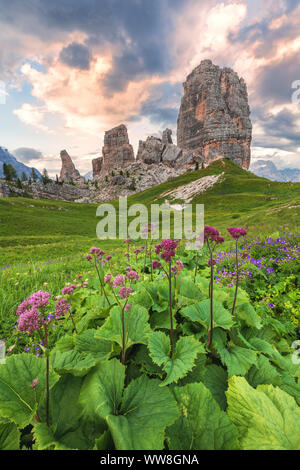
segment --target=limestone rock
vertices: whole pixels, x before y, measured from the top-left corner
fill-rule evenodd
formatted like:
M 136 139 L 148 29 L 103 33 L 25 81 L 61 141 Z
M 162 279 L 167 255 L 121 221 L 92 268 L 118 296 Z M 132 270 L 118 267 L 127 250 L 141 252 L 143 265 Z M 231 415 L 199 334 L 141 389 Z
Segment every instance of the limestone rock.
M 170 143 L 169 143 L 165 145 L 165 148 L 162 155 L 162 162 L 166 164 L 170 164 L 171 166 L 175 166 L 178 161 L 178 159 L 182 154 L 182 150 L 174 144 Z
M 164 130 L 162 136 L 162 143 L 166 145 L 168 144 L 172 144 L 173 143 L 172 138 L 172 130 L 167 128 L 167 129 Z
M 140 160 L 146 164 L 160 163 L 162 160 L 162 154 L 164 149 L 164 145 L 161 139 L 153 136 L 148 136 L 145 142 L 139 140 L 139 147 L 137 156 L 137 160 Z
M 100 175 L 102 167 L 103 161 L 103 157 L 99 157 L 92 160 L 93 178 L 95 178 L 95 176 Z
M 61 150 L 60 155 L 62 162 L 62 166 L 59 180 L 67 183 L 73 181 L 77 181 L 81 179 L 80 173 L 79 172 L 75 167 L 74 163 L 69 155 L 66 150 Z
M 250 148 L 252 129 L 246 84 L 231 68 L 221 68 L 215 65 L 209 60 L 203 60 L 188 76 L 184 84 L 184 94 L 182 99 L 177 122 L 177 143 L 184 153 L 191 151 L 195 154 L 202 155 L 204 163 L 208 163 L 218 158 L 223 157 L 229 158 L 242 167 L 248 170 L 250 162 Z
M 104 145 L 102 150 L 103 158 L 101 174 L 106 174 L 115 168 L 128 165 L 130 163 L 135 161 L 133 147 L 130 145 L 126 126 L 122 124 L 110 130 L 105 132 L 104 141 Z

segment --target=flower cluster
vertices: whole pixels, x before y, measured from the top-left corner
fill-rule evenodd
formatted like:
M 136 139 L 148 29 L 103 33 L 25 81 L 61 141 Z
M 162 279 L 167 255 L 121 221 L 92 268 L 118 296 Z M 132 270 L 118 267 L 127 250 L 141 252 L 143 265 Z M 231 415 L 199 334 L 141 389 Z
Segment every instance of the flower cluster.
M 129 295 L 134 291 L 129 287 L 124 286 L 122 287 L 121 288 L 119 292 L 120 297 L 124 299 L 128 299 Z
M 137 272 L 133 270 L 129 270 L 128 272 L 127 270 L 126 277 L 131 280 L 136 280 L 136 282 L 139 278 L 139 276 Z
M 51 295 L 49 292 L 47 292 L 39 290 L 31 295 L 28 299 L 28 302 L 32 307 L 39 308 L 45 307 L 48 303 Z
M 119 287 L 123 285 L 125 281 L 125 277 L 122 275 L 120 274 L 116 276 L 113 283 L 114 287 Z
M 155 249 L 155 253 L 157 254 L 161 254 L 161 258 L 168 262 L 175 256 L 175 251 L 177 247 L 177 242 L 173 240 L 169 239 L 164 239 L 160 244 L 156 245 Z
M 234 239 L 238 239 L 242 236 L 245 236 L 247 233 L 248 232 L 244 229 L 240 227 L 230 227 L 227 229 L 230 234 Z
M 64 316 L 71 310 L 71 306 L 70 303 L 68 303 L 66 299 L 62 298 L 57 301 L 55 309 L 55 318 L 60 318 L 58 317 Z
M 18 330 L 21 331 L 26 332 L 29 334 L 36 330 L 39 330 L 42 324 L 45 324 L 45 320 L 41 317 L 40 313 L 36 307 L 32 307 L 32 308 L 23 312 L 19 317 L 17 321 L 18 325 Z
M 219 231 L 213 227 L 211 226 L 206 225 L 204 228 L 204 241 L 209 242 L 209 241 L 214 242 L 217 244 L 220 244 L 224 242 L 224 237 L 220 236 Z
M 64 287 L 62 290 L 62 295 L 72 294 L 74 290 L 77 286 L 74 284 L 72 284 L 72 285 Z
M 163 266 L 162 265 L 158 260 L 154 260 L 152 263 L 152 269 L 154 270 L 159 269 Z

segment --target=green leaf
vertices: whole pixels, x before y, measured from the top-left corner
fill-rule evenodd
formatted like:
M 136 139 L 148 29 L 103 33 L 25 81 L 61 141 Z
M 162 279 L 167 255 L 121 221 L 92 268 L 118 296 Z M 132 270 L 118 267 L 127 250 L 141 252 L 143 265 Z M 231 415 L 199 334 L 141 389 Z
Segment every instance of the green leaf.
M 197 321 L 207 329 L 211 328 L 210 327 L 210 301 L 211 300 L 207 299 L 188 306 L 182 309 L 181 314 L 185 317 L 193 321 Z M 215 300 L 213 308 L 213 327 L 221 327 L 227 330 L 231 328 L 233 324 L 232 317 L 231 313 L 223 307 L 221 303 Z
M 79 401 L 83 408 L 85 415 L 93 418 L 97 415 L 105 419 L 110 414 L 117 414 L 119 405 L 121 400 L 125 376 L 125 366 L 121 364 L 116 358 L 109 361 L 99 363 L 85 378 L 83 383 Z
M 227 403 L 225 392 L 227 389 L 227 384 L 228 376 L 227 371 L 220 366 L 214 365 L 216 364 L 211 364 L 206 367 L 204 375 L 203 380 L 204 385 L 209 389 L 212 395 L 220 407 L 221 409 L 225 410 Z
M 6 364 L 0 365 L 0 415 L 5 418 L 9 419 L 21 427 L 27 426 L 31 421 L 36 411 L 38 404 L 40 404 L 45 395 L 46 362 L 44 358 L 39 358 L 28 353 L 16 355 L 7 358 Z M 51 389 L 60 377 L 50 368 L 49 379 L 49 386 Z M 31 386 L 34 379 L 38 379 L 38 384 L 34 391 Z
M 244 321 L 249 327 L 252 327 L 257 329 L 261 329 L 262 327 L 261 321 L 259 316 L 256 313 L 254 309 L 250 303 L 246 302 L 236 306 L 235 313 L 237 317 Z
M 88 433 L 84 434 L 80 419 L 81 418 L 82 410 L 78 402 L 79 394 L 81 389 L 82 379 L 71 375 L 63 375 L 50 392 L 49 409 L 49 428 L 45 423 L 46 418 L 45 407 L 45 403 L 41 406 L 38 412 L 42 422 L 35 425 L 34 430 L 34 434 L 39 451 L 45 449 L 52 447 L 56 450 L 79 449 L 85 450 L 93 447 L 95 439 L 90 428 Z
M 247 450 L 300 450 L 300 409 L 293 398 L 283 391 L 278 388 L 271 385 L 259 385 L 256 390 L 251 387 L 243 377 L 232 377 L 229 381 L 229 388 L 226 393 L 228 402 L 228 414 L 230 418 L 238 428 L 242 449 Z
M 198 353 L 205 353 L 203 345 L 192 337 L 182 337 L 177 341 L 174 354 L 171 360 L 170 355 L 170 342 L 168 337 L 162 332 L 153 332 L 149 337 L 149 349 L 151 358 L 158 366 L 162 366 L 167 375 L 166 379 L 161 383 L 161 387 L 177 381 L 186 375 L 188 371 L 192 369 Z
M 228 347 L 228 349 L 221 349 L 219 352 L 221 359 L 222 363 L 227 366 L 228 372 L 228 376 L 230 377 L 234 375 L 245 375 L 251 367 L 251 366 L 256 364 L 257 352 L 244 348 L 237 346 L 233 345 Z
M 106 418 L 117 450 L 156 450 L 163 449 L 164 445 L 164 432 L 166 427 L 174 422 L 179 415 L 179 412 L 175 401 L 170 392 L 167 388 L 163 389 L 159 388 L 160 382 L 158 379 L 151 380 L 145 376 L 142 376 L 137 379 L 132 381 L 125 390 L 122 404 L 120 412 L 118 416 L 111 415 Z
M 75 349 L 76 350 L 81 353 L 89 354 L 96 360 L 103 361 L 108 360 L 112 351 L 112 344 L 106 341 L 99 338 L 94 338 L 97 331 L 96 329 L 89 329 L 78 335 L 76 335 L 74 339 Z
M 167 429 L 167 434 L 169 442 L 169 448 L 172 450 L 231 450 L 237 448 L 237 441 L 238 433 L 235 427 L 224 411 L 222 411 L 214 399 L 210 391 L 201 383 L 187 384 L 183 387 L 176 387 L 172 389 L 181 412 L 181 416 L 172 426 Z
M 1 423 L 0 426 L 0 450 L 19 450 L 20 448 L 20 433 L 17 427 L 14 423 Z
M 138 304 L 142 306 L 148 310 L 152 307 L 153 303 L 152 297 L 151 296 L 146 289 L 142 286 L 143 287 L 140 287 L 138 291 L 133 294 L 130 299 L 132 305 L 133 304 Z
M 267 384 L 280 385 L 281 381 L 280 375 L 278 371 L 265 356 L 260 355 L 257 359 L 256 365 L 252 366 L 245 377 L 251 386 L 256 387 L 262 384 Z
M 164 431 L 166 426 L 172 424 L 179 414 L 175 401 L 168 389 L 159 388 L 160 381 L 150 379 L 145 376 L 132 380 L 123 393 L 125 374 L 125 367 L 116 358 L 106 362 L 101 362 L 88 375 L 84 380 L 80 395 L 80 402 L 85 416 L 94 419 L 95 415 L 106 420 L 116 448 L 120 450 L 163 449 Z
M 126 341 L 125 344 L 125 350 L 135 344 L 147 344 L 147 337 L 151 330 L 148 321 L 148 313 L 146 309 L 139 305 L 132 305 L 130 310 L 124 312 L 125 334 Z M 112 308 L 110 316 L 103 325 L 95 334 L 95 338 L 98 338 L 118 343 L 122 348 L 122 321 L 121 308 L 117 306 Z
M 95 366 L 96 362 L 91 354 L 86 355 L 86 356 L 74 350 L 59 352 L 61 351 L 52 350 L 50 357 L 50 361 L 53 369 L 61 375 L 64 374 L 72 374 L 75 376 L 81 377 L 87 374 L 91 368 Z

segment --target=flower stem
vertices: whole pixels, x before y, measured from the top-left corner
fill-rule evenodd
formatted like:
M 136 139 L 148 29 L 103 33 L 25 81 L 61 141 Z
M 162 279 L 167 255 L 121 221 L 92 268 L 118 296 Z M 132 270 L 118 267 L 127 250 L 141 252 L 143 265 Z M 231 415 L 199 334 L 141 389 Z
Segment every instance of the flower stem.
M 103 285 L 101 277 L 97 263 L 96 258 L 95 259 L 95 266 L 99 280 L 101 288 L 101 294 L 102 296 L 102 292 L 103 290 L 106 300 L 110 306 L 110 303 L 106 293 L 104 285 Z
M 239 280 L 239 274 L 238 257 L 238 241 L 236 238 L 236 281 L 235 292 L 233 305 L 232 310 L 232 315 L 234 315 L 235 308 L 237 296 Z
M 125 364 L 125 357 L 126 353 L 125 344 L 125 326 L 124 313 L 126 302 L 122 308 L 122 351 L 121 360 L 122 364 Z M 127 299 L 126 300 L 127 302 Z
M 196 261 L 194 273 L 194 283 L 196 283 L 196 278 L 198 267 L 198 262 L 199 254 L 197 251 L 196 260 Z
M 169 262 L 169 273 L 168 277 L 169 285 L 169 302 L 170 322 L 170 358 L 172 358 L 173 354 L 173 336 L 174 332 L 173 325 L 172 303 L 172 278 L 171 273 L 172 275 L 171 266 L 171 259 Z
M 48 345 L 48 335 L 47 328 L 46 324 L 44 328 L 45 330 L 45 337 L 46 357 L 46 423 L 49 428 L 49 364 Z

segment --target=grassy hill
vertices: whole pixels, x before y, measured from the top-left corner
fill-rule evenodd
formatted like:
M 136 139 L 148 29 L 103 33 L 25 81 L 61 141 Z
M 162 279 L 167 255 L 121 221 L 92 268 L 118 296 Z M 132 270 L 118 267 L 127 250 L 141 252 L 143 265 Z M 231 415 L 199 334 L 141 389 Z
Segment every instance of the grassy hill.
M 220 181 L 204 193 L 196 196 L 193 202 L 205 205 L 205 223 L 214 225 L 224 231 L 230 225 L 246 226 L 250 234 L 268 234 L 285 231 L 298 232 L 300 225 L 300 183 L 289 183 L 273 182 L 244 170 L 228 160 L 218 160 L 205 169 L 187 173 L 162 184 L 129 197 L 128 204 L 141 203 L 149 207 L 153 203 L 163 203 L 166 198 L 165 193 L 207 176 L 223 174 Z M 19 198 L 2 198 L 0 202 L 0 268 L 8 264 L 20 264 L 38 260 L 45 260 L 72 256 L 86 251 L 89 246 L 100 243 L 96 236 L 96 226 L 98 221 L 96 217 L 97 204 L 81 204 L 68 202 Z M 118 247 L 119 241 L 100 241 L 103 247 Z M 118 209 L 118 201 L 113 203 Z

